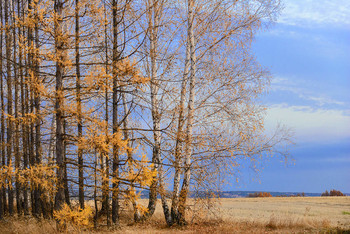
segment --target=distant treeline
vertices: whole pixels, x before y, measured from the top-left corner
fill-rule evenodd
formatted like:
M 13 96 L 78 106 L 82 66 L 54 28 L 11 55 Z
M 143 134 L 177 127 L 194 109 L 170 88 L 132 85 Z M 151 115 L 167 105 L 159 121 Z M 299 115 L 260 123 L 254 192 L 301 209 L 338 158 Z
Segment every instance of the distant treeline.
M 288 193 L 284 194 L 282 193 L 272 192 L 272 194 L 269 192 L 257 192 L 249 193 L 244 197 L 251 197 L 249 198 L 256 197 L 297 197 L 314 196 L 312 197 L 319 196 L 346 196 L 346 194 L 344 194 L 340 191 L 334 189 L 329 191 L 327 189 L 323 194 L 318 194 L 312 193 L 312 194 L 301 192 L 303 193 Z
M 321 196 L 347 196 L 345 195 L 340 191 L 336 190 L 333 189 L 332 191 L 331 189 L 329 193 L 327 189 L 324 193 L 322 193 Z

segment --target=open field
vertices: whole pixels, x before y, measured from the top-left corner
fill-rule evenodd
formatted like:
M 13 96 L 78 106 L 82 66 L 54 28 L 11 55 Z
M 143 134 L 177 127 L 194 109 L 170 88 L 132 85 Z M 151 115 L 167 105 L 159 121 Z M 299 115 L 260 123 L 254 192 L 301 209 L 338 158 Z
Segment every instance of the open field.
M 264 223 L 268 222 L 272 219 L 290 222 L 322 223 L 322 222 L 327 223 L 332 227 L 342 227 L 350 229 L 350 216 L 346 213 L 350 211 L 350 197 L 292 197 L 284 198 L 275 197 L 271 198 L 247 198 L 225 199 L 221 201 L 224 219 L 232 221 L 238 221 L 259 222 Z
M 134 225 L 130 217 L 122 217 L 120 229 L 108 230 L 103 226 L 96 231 L 82 231 L 87 233 L 175 233 L 180 231 L 184 233 L 325 233 L 350 233 L 350 197 L 289 197 L 287 198 L 271 197 L 269 198 L 243 198 L 221 199 L 218 204 L 212 206 L 211 212 L 207 213 L 203 211 L 196 212 L 194 216 L 189 212 L 188 220 L 193 222 L 185 227 L 177 227 L 167 228 L 163 219 L 160 202 L 157 206 L 156 212 L 152 219 L 144 223 Z M 48 221 L 38 222 L 34 219 L 21 219 L 15 221 L 10 219 L 0 223 L 0 233 L 55 233 L 55 225 L 53 221 Z M 70 227 L 68 232 L 70 233 L 78 231 Z M 140 201 L 146 204 L 146 200 Z

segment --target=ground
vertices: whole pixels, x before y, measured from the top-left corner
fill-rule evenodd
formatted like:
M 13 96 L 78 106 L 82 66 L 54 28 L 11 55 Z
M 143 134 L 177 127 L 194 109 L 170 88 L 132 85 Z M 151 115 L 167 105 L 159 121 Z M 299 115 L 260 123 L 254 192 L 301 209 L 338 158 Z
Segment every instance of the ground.
M 204 201 L 200 205 L 196 204 L 191 199 L 191 207 L 187 219 L 191 223 L 183 227 L 176 226 L 169 229 L 165 224 L 160 203 L 157 206 L 156 212 L 152 219 L 144 223 L 135 224 L 132 222 L 131 215 L 123 216 L 120 227 L 108 230 L 106 226 L 101 226 L 96 230 L 79 230 L 73 227 L 69 227 L 67 233 L 73 233 L 77 232 L 86 233 L 195 233 L 350 233 L 350 197 L 291 197 L 285 198 L 272 197 L 268 198 L 244 198 L 222 199 L 215 204 Z M 0 233 L 56 233 L 56 226 L 54 221 L 38 221 L 33 218 L 18 218 L 16 219 L 6 219 L 0 223 Z M 210 213 L 203 207 L 210 208 Z M 140 202 L 146 204 L 146 199 Z

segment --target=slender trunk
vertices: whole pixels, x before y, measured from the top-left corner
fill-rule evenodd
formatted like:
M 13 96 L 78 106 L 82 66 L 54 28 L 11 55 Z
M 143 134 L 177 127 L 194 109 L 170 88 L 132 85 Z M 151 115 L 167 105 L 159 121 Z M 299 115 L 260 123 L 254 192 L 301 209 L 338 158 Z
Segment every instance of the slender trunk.
M 109 185 L 109 169 L 110 171 L 109 162 L 109 157 L 108 152 L 103 152 L 102 155 L 101 163 L 104 164 L 103 159 L 105 159 L 105 174 L 106 180 L 103 181 L 103 201 L 104 207 L 106 214 L 106 218 L 107 226 L 110 227 L 110 213 L 109 196 L 110 192 Z M 105 97 L 105 115 L 106 127 L 105 131 L 107 135 L 108 133 L 108 118 L 109 120 L 108 111 L 108 95 L 107 88 L 106 86 Z M 106 142 L 107 146 L 109 144 L 108 141 Z
M 18 112 L 21 113 L 22 111 L 21 117 L 23 117 L 24 110 L 23 89 L 23 48 L 22 46 L 18 46 L 18 52 L 19 58 L 18 56 L 19 73 L 16 84 L 20 87 L 19 88 L 20 95 L 16 95 L 17 100 L 16 103 L 16 111 L 18 117 Z M 23 209 L 25 215 L 27 214 L 27 210 L 25 208 L 25 195 L 26 186 L 22 186 L 18 182 L 16 186 L 20 192 L 17 196 L 17 212 L 21 214 Z M 23 154 L 23 163 L 24 161 L 25 148 L 24 137 L 24 129 L 23 124 L 19 125 L 19 123 L 17 123 L 16 130 L 17 135 L 16 138 L 16 145 L 19 145 L 19 139 L 21 138 L 19 133 L 21 128 L 22 136 L 22 153 L 17 152 L 18 156 L 18 164 L 16 165 L 19 170 L 20 166 L 21 157 Z M 23 20 L 23 11 L 21 10 L 23 6 L 23 2 L 19 0 L 17 0 L 17 16 L 19 20 Z M 23 28 L 19 26 L 18 29 L 18 40 L 22 43 L 24 42 L 20 40 L 20 38 L 24 36 L 23 33 L 24 32 Z M 24 194 L 23 195 L 20 200 L 20 193 Z M 19 100 L 21 104 L 18 103 Z
M 159 191 L 161 197 L 161 201 L 165 220 L 168 226 L 172 226 L 173 224 L 173 220 L 171 216 L 171 212 L 168 205 L 166 198 L 166 192 L 164 184 L 165 184 L 164 179 L 164 174 L 162 165 L 159 165 L 158 170 Z
M 71 205 L 70 202 L 69 189 L 68 182 L 67 165 L 67 157 L 66 152 L 67 144 L 65 137 L 64 137 L 63 142 L 64 140 L 64 193 L 65 201 L 69 206 Z M 66 135 L 66 128 L 67 122 L 64 118 L 63 123 L 63 130 L 64 136 L 67 136 Z
M 55 100 L 56 122 L 56 163 L 58 167 L 57 172 L 57 179 L 58 183 L 57 190 L 55 198 L 55 210 L 60 210 L 62 207 L 65 201 L 64 187 L 63 186 L 65 182 L 64 179 L 64 157 L 64 136 L 63 127 L 64 123 L 63 108 L 63 101 L 64 97 L 63 92 L 63 83 L 64 61 L 63 51 L 64 39 L 62 38 L 63 34 L 62 24 L 63 12 L 63 0 L 55 0 L 54 10 L 57 16 L 55 20 L 55 44 L 57 60 L 56 63 L 56 96 Z M 58 223 L 59 229 L 65 228 Z
M 34 167 L 34 133 L 33 131 L 34 127 L 32 121 L 31 122 L 27 127 L 27 131 L 28 137 L 27 135 L 28 143 L 29 164 L 31 168 Z M 32 97 L 32 89 L 30 84 L 30 79 L 27 79 L 27 83 L 26 100 L 27 113 L 30 114 L 34 113 L 33 112 Z M 35 205 L 36 207 L 34 196 L 34 190 L 32 189 L 31 188 L 30 192 L 31 210 L 33 215 L 35 216 Z M 30 64 L 29 66 L 31 66 L 31 61 Z M 31 70 L 28 71 L 31 73 Z
M 27 80 L 27 95 L 26 100 L 28 108 L 28 113 L 34 114 L 35 98 L 35 89 L 33 83 L 36 82 L 37 76 L 35 66 L 36 66 L 35 59 L 36 59 L 35 52 L 35 44 L 34 27 L 29 25 L 28 30 L 28 45 L 29 49 L 28 54 L 28 65 L 29 75 L 30 79 Z M 28 137 L 29 157 L 30 167 L 34 167 L 36 163 L 35 153 L 36 155 L 36 149 L 34 149 L 35 143 L 35 137 L 34 130 L 35 126 L 32 120 L 31 122 L 28 131 L 29 136 Z M 35 190 L 31 190 L 31 204 L 32 212 L 33 216 L 38 217 L 39 215 L 39 196 L 37 188 L 33 189 Z M 29 19 L 34 20 L 35 2 L 28 0 Z
M 0 157 L 1 162 L 1 166 L 5 166 L 5 148 L 4 150 L 5 144 L 5 136 L 4 138 L 5 131 L 4 110 L 5 112 L 4 102 L 3 81 L 2 76 L 3 78 L 3 73 L 2 64 L 3 66 L 2 59 L 3 61 L 2 41 L 3 37 L 2 36 L 3 30 L 1 30 L 0 33 L 0 109 L 1 107 L 0 114 L 0 123 L 1 127 L 0 128 L 1 132 L 0 133 L 0 147 L 1 153 Z M 6 200 L 4 198 L 5 194 L 5 190 L 4 188 L 0 188 L 0 221 L 3 217 L 4 213 L 4 208 Z M 1 25 L 3 20 L 2 13 L 2 1 L 0 1 L 0 13 Z
M 158 170 L 158 178 L 162 178 L 160 180 L 155 177 L 151 185 L 150 190 L 148 209 L 148 217 L 152 216 L 154 212 L 156 207 L 157 197 L 157 186 L 164 188 L 163 181 L 163 172 L 160 168 L 161 156 L 161 133 L 160 128 L 161 116 L 159 102 L 159 88 L 160 82 L 157 74 L 158 34 L 159 23 L 163 4 L 163 1 L 148 0 L 148 4 L 150 8 L 149 11 L 149 28 L 150 36 L 149 34 L 150 46 L 150 57 L 151 61 L 150 76 L 151 82 L 150 86 L 151 90 L 152 117 L 153 123 L 153 137 L 154 141 L 153 150 L 152 162 L 154 166 L 153 170 Z M 165 197 L 165 193 L 161 192 L 160 194 L 164 211 L 165 216 L 168 224 L 171 217 L 168 217 L 169 209 Z
M 26 98 L 26 94 L 27 90 L 26 81 L 25 77 L 28 77 L 28 61 L 27 56 L 25 56 L 27 49 L 25 46 L 22 47 L 24 48 L 20 48 L 19 58 L 21 70 L 20 81 L 21 97 L 21 106 L 22 118 L 24 119 L 26 114 L 28 111 L 26 104 L 27 99 Z M 27 124 L 23 122 L 21 126 L 22 130 L 23 160 L 23 169 L 27 169 L 29 165 L 28 142 L 28 131 Z M 29 210 L 28 187 L 28 182 L 27 180 L 24 187 L 23 185 L 23 207 L 24 215 L 29 215 Z M 24 11 L 24 4 L 23 0 L 21 0 L 21 1 L 22 6 L 21 13 L 23 19 L 25 14 Z M 25 27 L 23 26 L 21 35 L 25 38 L 29 35 L 24 35 L 26 34 Z M 22 68 L 22 61 L 23 61 L 25 69 L 23 72 Z M 23 39 L 23 44 L 25 45 L 26 41 L 25 40 L 27 39 Z
M 27 30 L 27 35 L 25 35 L 26 31 L 24 26 L 23 28 L 23 36 L 26 36 L 27 40 L 27 47 L 24 46 L 23 50 L 24 54 L 23 58 L 24 62 L 25 71 L 24 75 L 25 76 L 21 75 L 21 92 L 22 114 L 23 119 L 29 111 L 28 102 L 29 97 L 28 92 L 28 81 L 27 77 L 29 76 L 29 70 L 28 68 L 30 64 L 30 52 L 28 52 L 28 48 L 30 48 L 30 40 L 31 32 L 29 27 Z M 22 123 L 22 128 L 23 134 L 22 132 L 23 152 L 23 169 L 28 169 L 29 165 L 29 128 L 27 123 Z M 24 187 L 23 196 L 23 207 L 24 215 L 29 215 L 29 205 L 28 186 L 28 182 L 27 180 Z M 28 1 L 28 11 L 30 8 L 30 1 Z M 24 16 L 24 6 L 22 9 L 22 16 Z M 22 4 L 24 4 L 23 2 L 22 0 Z M 22 42 L 25 43 L 25 41 Z
M 23 154 L 23 169 L 27 169 L 29 161 L 28 160 L 28 136 L 27 138 L 28 133 L 27 128 L 27 124 L 23 122 L 21 126 L 22 130 L 22 140 L 23 150 L 22 148 Z M 20 80 L 21 98 L 20 96 L 21 102 L 21 106 L 22 118 L 24 119 L 27 112 L 26 104 L 26 96 L 25 92 L 27 92 L 26 83 L 25 79 L 23 75 L 23 71 L 22 70 L 20 76 Z M 23 186 L 23 207 L 24 215 L 28 215 L 29 213 L 29 205 L 27 183 L 26 181 L 25 186 Z M 20 67 L 22 67 L 22 48 L 20 48 L 19 58 L 20 62 Z M 26 68 L 27 62 L 28 61 L 24 58 L 25 59 L 24 63 Z M 27 75 L 27 70 L 26 72 L 26 77 Z M 23 29 L 23 33 L 24 35 L 24 31 Z M 23 11 L 22 14 L 23 16 Z
M 52 113 L 51 122 L 50 134 L 49 145 L 47 160 L 48 160 L 48 165 L 51 166 L 55 165 L 55 158 L 55 134 L 56 130 L 55 128 L 56 124 L 55 123 L 55 115 L 56 114 Z M 53 217 L 54 202 L 54 194 L 50 194 L 49 196 L 50 196 L 47 201 L 47 205 L 48 215 L 51 217 Z
M 30 167 L 35 167 L 35 135 L 34 131 L 35 127 L 33 120 L 31 118 L 29 133 L 30 136 L 29 141 L 29 153 Z M 32 81 L 33 80 L 29 79 L 29 88 L 28 92 L 29 96 L 29 113 L 33 115 L 34 113 L 34 90 L 33 86 Z M 34 217 L 38 217 L 38 209 L 37 196 L 36 189 L 31 189 L 31 191 L 32 213 Z M 34 71 L 34 65 L 31 61 L 31 65 L 30 71 L 32 75 Z M 31 60 L 34 60 L 33 56 Z
M 173 190 L 172 199 L 172 203 L 171 214 L 173 219 L 177 219 L 178 215 L 179 194 L 180 192 L 180 184 L 182 169 L 183 154 L 182 153 L 183 149 L 184 137 L 184 132 L 183 128 L 185 123 L 184 112 L 184 108 L 186 92 L 186 87 L 188 79 L 190 67 L 190 52 L 189 43 L 187 43 L 186 48 L 186 53 L 185 64 L 182 82 L 181 83 L 181 88 L 179 108 L 178 126 L 176 138 L 174 157 L 175 161 L 174 166 L 175 170 Z M 188 35 L 187 40 L 188 42 Z
M 19 94 L 18 85 L 19 75 L 18 73 L 20 68 L 20 66 L 18 70 L 18 67 L 16 63 L 17 61 L 17 53 L 16 32 L 16 27 L 14 27 L 13 30 L 13 51 L 14 57 L 13 55 L 14 67 L 14 96 L 15 94 L 14 101 L 14 105 L 15 109 L 14 116 L 16 120 L 18 119 L 19 107 L 18 98 L 19 100 Z M 20 165 L 19 144 L 19 122 L 15 120 L 15 127 L 14 146 L 15 166 L 16 170 L 19 170 Z M 20 184 L 18 180 L 18 175 L 16 174 L 15 184 L 16 190 L 16 209 L 18 214 L 20 215 L 21 213 L 21 203 L 20 188 Z M 12 16 L 13 24 L 16 25 L 15 12 L 15 6 L 14 1 L 12 5 L 13 9 L 13 14 Z M 17 14 L 18 20 L 20 16 L 19 13 L 19 1 L 17 1 Z M 18 27 L 18 36 L 19 34 L 20 27 Z
M 37 88 L 35 88 L 33 93 L 34 97 L 34 109 L 36 118 L 35 125 L 35 161 L 36 165 L 41 164 L 42 157 L 41 140 L 41 127 L 40 98 L 40 90 Z M 34 66 L 34 79 L 36 84 L 40 84 L 39 69 L 39 58 L 37 52 L 39 48 L 39 37 L 37 13 L 37 7 L 36 2 L 34 6 L 35 12 L 35 37 L 35 41 Z M 42 198 L 41 191 L 41 186 L 39 186 L 35 191 L 36 214 L 39 215 L 41 211 L 46 219 L 47 217 L 45 208 L 46 206 L 42 203 L 44 202 Z
M 105 191 L 105 197 L 104 202 L 106 210 L 107 225 L 109 228 L 110 224 L 110 215 L 109 196 L 109 169 L 110 171 L 109 164 L 109 156 L 107 151 L 106 153 L 106 177 L 107 179 L 104 185 Z M 105 97 L 105 117 L 106 125 L 105 132 L 107 136 L 108 134 L 109 112 L 108 111 L 109 106 L 108 104 L 109 100 L 108 93 L 108 78 L 106 78 Z M 105 56 L 106 61 L 105 65 L 106 73 L 107 75 L 109 73 L 108 64 L 108 53 L 107 34 L 107 26 L 105 24 L 105 48 L 106 58 Z M 106 144 L 108 145 L 109 143 L 107 140 Z
M 102 204 L 100 212 L 101 215 L 106 213 L 106 205 L 107 207 L 105 196 L 106 198 L 105 183 L 103 179 L 102 182 Z M 104 154 L 102 153 L 99 154 L 100 158 L 100 170 L 103 177 L 104 175 L 105 169 L 104 158 Z
M 97 228 L 98 211 L 97 198 L 97 164 L 98 164 L 96 149 L 94 155 L 95 156 L 94 167 L 94 194 L 93 192 L 94 200 L 94 206 L 95 210 L 94 221 L 94 228 Z
M 127 146 L 129 149 L 127 150 L 127 154 L 129 165 L 129 172 L 132 173 L 133 171 L 132 164 L 133 166 L 133 157 L 130 143 L 128 127 L 129 127 L 128 114 L 129 116 L 129 109 L 127 104 L 126 95 L 123 85 L 121 88 L 121 92 L 123 103 L 124 111 L 125 115 L 123 123 L 124 125 L 124 129 L 123 134 L 124 132 L 124 138 L 127 142 Z M 129 190 L 130 190 L 131 198 L 131 202 L 133 207 L 134 213 L 134 221 L 137 222 L 141 220 L 141 216 L 138 207 L 137 201 L 135 195 L 136 195 L 136 191 L 133 182 L 131 182 Z
M 152 162 L 154 165 L 154 170 L 158 170 L 160 159 L 160 151 L 161 149 L 160 144 L 161 140 L 160 127 L 160 123 L 159 102 L 158 98 L 159 82 L 157 79 L 157 67 L 156 60 L 157 50 L 157 30 L 158 23 L 157 10 L 157 1 L 152 0 L 148 0 L 149 12 L 148 16 L 149 26 L 150 53 L 151 64 L 150 73 L 151 85 L 150 83 L 151 93 L 152 112 L 153 128 L 153 136 L 154 140 Z M 151 217 L 155 211 L 157 199 L 157 186 L 158 182 L 156 176 L 151 183 L 149 197 L 148 211 L 147 216 Z
M 108 153 L 103 154 L 105 155 L 106 171 L 105 170 L 106 181 L 104 183 L 105 199 L 106 217 L 107 226 L 110 227 L 110 208 L 109 197 L 110 193 L 109 182 L 109 169 L 110 171 L 109 162 L 109 158 Z
M 118 20 L 117 16 L 118 6 L 118 0 L 112 0 L 112 8 L 113 30 L 113 57 L 112 64 L 113 86 L 113 107 L 112 105 L 113 111 L 113 134 L 117 134 L 119 130 L 118 121 L 118 84 L 117 63 L 120 57 L 120 54 L 118 50 Z M 119 182 L 113 182 L 112 209 L 112 223 L 119 225 Z M 117 145 L 113 145 L 113 178 L 116 180 L 119 176 L 119 149 Z
M 1 153 L 0 157 L 1 161 L 1 166 L 5 166 L 5 151 L 4 147 L 5 145 L 4 138 L 5 130 L 4 111 L 5 111 L 4 107 L 4 103 L 3 82 L 3 30 L 0 30 L 0 82 L 0 109 L 1 107 L 0 114 L 0 123 L 1 127 L 0 138 L 0 147 Z M 0 188 L 0 221 L 3 217 L 4 211 L 5 204 L 6 206 L 6 201 L 5 188 Z M 1 25 L 3 22 L 3 1 L 0 1 L 0 13 Z
M 79 48 L 80 38 L 79 11 L 80 9 L 79 6 L 79 0 L 75 0 L 75 42 L 76 76 L 76 91 L 77 113 L 77 120 L 78 138 L 78 142 L 82 137 L 82 123 L 81 96 L 80 91 L 81 93 L 81 88 L 80 65 L 80 52 Z M 78 145 L 78 171 L 79 183 L 78 181 L 79 187 L 79 204 L 81 209 L 84 209 L 84 182 L 83 159 L 83 150 L 82 150 L 80 145 Z
M 7 68 L 6 66 L 7 82 L 7 114 L 12 117 L 13 113 L 13 101 L 12 92 L 11 61 L 11 35 L 9 29 L 10 25 L 9 24 L 9 16 L 10 6 L 8 0 L 5 0 L 5 30 L 6 52 L 6 62 Z M 7 166 L 9 166 L 12 162 L 12 144 L 13 124 L 11 118 L 8 118 L 7 125 Z M 8 210 L 10 215 L 12 216 L 14 211 L 14 202 L 13 191 L 12 186 L 8 186 Z M 8 181 L 9 184 L 13 182 L 12 181 Z
M 189 192 L 191 172 L 192 141 L 193 122 L 194 110 L 195 92 L 196 76 L 195 77 L 196 70 L 196 59 L 195 50 L 194 25 L 194 0 L 189 0 L 188 5 L 188 30 L 190 49 L 190 54 L 191 66 L 189 82 L 189 97 L 188 108 L 187 123 L 186 134 L 185 149 L 184 153 L 185 157 L 185 163 L 184 167 L 185 169 L 183 182 L 180 194 L 179 209 L 179 215 L 178 224 L 186 224 L 185 217 L 186 200 Z
M 150 72 L 151 86 L 151 101 L 152 109 L 153 131 L 153 136 L 154 140 L 152 162 L 154 165 L 154 170 L 157 170 L 158 173 L 157 178 L 154 179 L 150 187 L 148 210 L 147 217 L 151 217 L 155 211 L 157 199 L 157 185 L 159 188 L 159 193 L 161 197 L 162 206 L 165 219 L 167 224 L 170 226 L 172 225 L 172 220 L 170 210 L 166 198 L 166 194 L 164 182 L 164 175 L 162 166 L 160 165 L 161 161 L 161 139 L 160 124 L 161 118 L 159 102 L 159 88 L 160 82 L 157 76 L 157 65 L 158 31 L 161 14 L 161 12 L 163 5 L 163 1 L 148 0 L 148 4 L 150 8 L 148 17 L 149 25 L 150 54 L 151 64 Z
M 33 153 L 31 141 L 31 125 L 25 124 L 25 140 L 27 148 L 26 151 L 27 154 L 25 155 L 26 157 L 24 163 L 27 167 L 32 167 L 33 166 L 33 162 L 32 158 Z M 24 96 L 25 104 L 24 102 L 25 108 L 25 114 L 29 114 L 30 112 L 29 101 L 30 103 L 30 90 L 28 78 L 26 78 L 24 83 L 24 87 L 25 93 L 24 91 Z M 32 190 L 30 190 L 30 194 L 31 198 L 30 200 L 31 202 L 31 206 L 33 212 L 33 202 L 34 200 L 32 194 Z M 29 67 L 30 61 L 31 60 L 27 59 L 27 67 Z M 28 72 L 26 72 L 26 77 L 28 77 Z M 28 52 L 28 56 L 29 58 L 29 54 Z
M 34 31 L 32 26 L 29 26 L 28 29 L 28 65 L 27 63 L 28 71 L 27 76 L 32 77 L 26 79 L 26 96 L 25 98 L 26 102 L 26 106 L 27 112 L 25 113 L 32 114 L 33 112 L 33 84 L 32 86 L 33 81 L 32 79 L 34 76 Z M 35 162 L 34 153 L 34 126 L 31 120 L 30 123 L 27 127 L 27 132 L 29 160 L 30 167 L 34 167 Z M 33 216 L 37 216 L 37 211 L 36 194 L 32 189 L 30 192 L 31 198 L 31 208 Z M 33 2 L 30 0 L 28 0 L 28 10 L 29 17 L 32 21 L 34 16 L 34 11 Z
M 108 197 L 108 189 L 106 186 L 106 181 L 103 181 L 102 186 L 103 189 L 102 194 L 102 207 L 100 212 L 103 213 L 107 214 L 107 222 L 109 225 L 109 214 L 108 200 L 107 195 Z M 106 126 L 107 126 L 105 130 L 106 131 L 106 135 L 108 135 L 108 118 L 109 120 L 108 111 L 108 90 L 107 86 L 108 82 L 106 78 L 105 100 L 105 116 Z M 107 31 L 107 26 L 105 23 L 104 27 L 105 39 L 104 44 L 105 42 L 105 64 L 106 74 L 108 74 L 108 52 Z M 103 152 L 101 155 L 101 171 L 104 171 L 104 161 L 104 157 L 106 157 L 106 168 L 107 166 L 107 155 Z M 104 13 L 105 21 L 107 16 L 106 6 L 104 6 Z M 105 5 L 105 0 L 104 3 Z M 106 177 L 106 172 L 105 175 Z

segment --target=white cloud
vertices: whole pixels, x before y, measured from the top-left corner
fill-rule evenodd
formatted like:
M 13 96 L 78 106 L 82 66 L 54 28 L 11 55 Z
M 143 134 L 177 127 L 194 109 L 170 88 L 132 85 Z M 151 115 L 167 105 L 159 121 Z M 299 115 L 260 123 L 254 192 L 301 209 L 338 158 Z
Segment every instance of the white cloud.
M 337 100 L 324 93 L 320 92 L 319 87 L 315 87 L 315 84 L 310 84 L 304 80 L 296 79 L 289 79 L 281 77 L 277 77 L 272 80 L 271 87 L 271 91 L 277 92 L 279 91 L 292 93 L 295 96 L 305 101 L 311 101 L 315 106 L 322 107 L 326 105 L 330 105 L 344 108 L 344 107 L 348 106 L 346 102 Z
M 312 26 L 323 24 L 350 26 L 350 0 L 284 0 L 285 7 L 278 21 L 280 23 L 291 25 L 295 25 L 303 27 Z
M 296 79 L 291 79 L 280 77 L 276 77 L 274 78 L 273 78 L 271 83 L 271 87 L 270 87 L 272 91 L 288 91 L 297 94 L 299 94 L 303 92 L 303 90 L 304 89 L 300 88 L 305 86 L 300 82 L 295 80 Z
M 328 104 L 329 105 L 337 105 L 344 106 L 345 104 L 344 102 L 338 101 L 325 96 L 309 96 L 301 95 L 298 97 L 304 98 L 304 99 L 313 101 L 318 104 L 317 105 L 322 107 L 323 106 Z
M 273 128 L 278 123 L 286 125 L 294 130 L 297 143 L 298 142 L 308 142 L 317 143 L 336 142 L 341 140 L 350 139 L 350 110 L 338 110 L 322 109 L 320 108 L 316 109 L 309 106 L 289 106 L 286 104 L 277 104 L 279 105 L 274 105 L 267 111 L 266 124 L 266 128 Z

